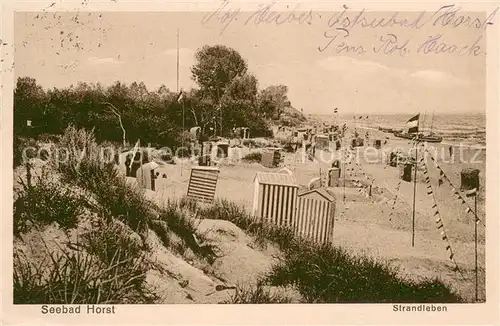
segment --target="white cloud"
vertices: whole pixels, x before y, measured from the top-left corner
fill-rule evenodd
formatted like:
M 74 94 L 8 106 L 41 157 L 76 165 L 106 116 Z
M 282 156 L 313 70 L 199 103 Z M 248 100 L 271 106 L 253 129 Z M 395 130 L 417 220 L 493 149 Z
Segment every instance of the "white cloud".
M 358 60 L 353 58 L 342 56 L 331 56 L 327 58 L 319 60 L 316 63 L 319 67 L 327 70 L 336 71 L 348 72 L 354 74 L 374 74 L 381 73 L 388 74 L 401 77 L 409 72 L 403 69 L 392 68 L 376 62 L 365 60 Z
M 331 71 L 348 73 L 350 75 L 370 75 L 377 76 L 375 75 L 404 78 L 410 78 L 418 82 L 423 83 L 427 86 L 438 87 L 461 86 L 469 85 L 471 83 L 459 78 L 441 71 L 427 69 L 414 72 L 404 69 L 389 67 L 376 62 L 365 60 L 358 60 L 353 58 L 342 56 L 331 56 L 325 59 L 319 60 L 315 63 L 321 68 Z
M 88 60 L 89 63 L 94 64 L 122 64 L 125 62 L 114 58 L 108 57 L 103 58 L 93 57 L 89 57 Z
M 443 72 L 434 70 L 421 70 L 411 74 L 411 77 L 419 79 L 425 82 L 429 82 L 434 83 L 440 85 L 468 85 L 469 83 L 468 81 L 464 80 Z

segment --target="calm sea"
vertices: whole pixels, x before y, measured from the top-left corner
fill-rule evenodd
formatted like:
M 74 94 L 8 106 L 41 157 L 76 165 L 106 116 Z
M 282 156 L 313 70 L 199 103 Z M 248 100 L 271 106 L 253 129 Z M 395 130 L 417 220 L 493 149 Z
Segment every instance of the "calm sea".
M 431 115 L 425 115 L 421 114 L 419 122 L 420 129 L 427 133 L 432 127 L 432 132 L 437 134 L 443 137 L 443 143 L 453 143 L 460 142 L 473 145 L 486 146 L 486 114 L 471 114 L 441 115 L 435 114 L 433 119 Z M 377 129 L 379 126 L 387 128 L 400 129 L 404 128 L 407 120 L 413 116 L 411 115 L 363 115 L 362 118 L 358 114 L 355 125 Z M 339 121 L 354 121 L 352 114 L 351 116 L 339 116 Z M 328 120 L 332 121 L 332 116 L 322 116 Z

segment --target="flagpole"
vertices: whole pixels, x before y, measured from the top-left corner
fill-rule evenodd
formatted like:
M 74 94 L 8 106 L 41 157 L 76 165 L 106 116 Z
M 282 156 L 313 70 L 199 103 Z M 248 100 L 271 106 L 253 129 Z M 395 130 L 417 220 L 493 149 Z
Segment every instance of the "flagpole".
M 177 28 L 177 93 L 179 93 L 179 28 Z
M 414 178 L 413 197 L 413 203 L 412 222 L 412 247 L 414 247 L 415 229 L 415 214 L 416 194 L 416 182 L 417 172 L 418 152 L 418 148 L 416 145 L 416 152 L 415 163 L 414 170 L 415 168 L 414 174 Z
M 179 28 L 177 28 L 177 73 L 177 94 L 179 94 L 179 78 L 180 80 L 179 73 Z M 182 103 L 182 118 L 183 122 L 182 131 L 182 151 L 184 151 L 184 137 L 185 137 L 184 133 L 185 129 L 184 120 L 184 103 Z M 181 171 L 180 175 L 182 176 L 183 174 L 183 156 L 181 159 Z
M 345 207 L 346 195 L 345 189 L 346 187 L 346 175 L 345 160 L 346 158 L 344 154 L 345 154 L 344 143 L 344 137 L 342 137 L 341 140 L 341 145 L 342 155 L 345 157 L 342 157 L 342 169 L 344 173 L 343 176 L 343 199 L 344 205 Z
M 477 224 L 478 220 L 477 215 L 477 189 L 474 198 L 475 206 L 475 210 L 474 231 L 475 237 L 475 300 L 477 303 L 478 299 L 478 264 L 477 255 L 478 257 L 477 250 L 477 246 L 478 242 L 477 235 Z
M 422 131 L 423 133 L 425 128 L 426 114 L 426 109 L 424 112 L 424 117 L 422 127 Z
M 416 193 L 416 189 L 417 181 L 416 183 L 417 175 L 417 170 L 418 164 L 417 166 L 418 160 L 418 121 L 420 120 L 417 120 L 417 135 L 415 141 L 415 158 L 414 173 L 414 177 L 413 198 L 413 202 L 412 223 L 412 247 L 414 247 L 415 237 L 415 217 Z

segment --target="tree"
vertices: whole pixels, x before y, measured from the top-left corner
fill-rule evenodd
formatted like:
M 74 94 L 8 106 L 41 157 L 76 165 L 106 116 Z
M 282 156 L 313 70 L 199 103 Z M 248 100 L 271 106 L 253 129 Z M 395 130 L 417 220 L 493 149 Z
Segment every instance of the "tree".
M 108 102 L 103 103 L 109 107 L 109 111 L 117 117 L 118 119 L 119 124 L 122 131 L 122 141 L 123 147 L 126 147 L 127 144 L 126 139 L 126 131 L 123 124 L 122 117 L 122 116 L 118 109 L 112 104 Z
M 225 91 L 223 95 L 224 98 L 229 99 L 241 100 L 248 101 L 250 105 L 251 103 L 253 106 L 256 102 L 258 90 L 257 85 L 257 80 L 255 76 L 250 74 L 246 74 L 241 76 L 234 78 L 227 86 Z
M 191 90 L 187 95 L 184 103 L 187 114 L 186 115 L 186 122 L 188 126 L 197 126 L 201 127 L 201 134 L 205 135 L 209 127 L 216 121 L 217 115 L 219 111 L 216 108 L 216 104 L 210 97 L 204 96 L 204 93 L 200 90 Z
M 259 96 L 259 100 L 258 111 L 262 114 L 267 118 L 274 119 L 279 119 L 281 115 L 284 111 L 286 107 L 290 107 L 290 102 L 287 97 L 288 88 L 284 85 L 271 85 L 260 92 Z
M 138 82 L 134 82 L 130 85 L 129 89 L 130 91 L 130 95 L 132 99 L 138 101 L 142 101 L 145 99 L 149 92 L 148 92 L 147 88 L 143 82 L 137 83 Z
M 223 126 L 218 126 L 229 132 L 233 126 L 243 127 L 248 125 L 251 120 L 259 119 L 263 118 L 255 114 L 257 98 L 257 80 L 254 75 L 246 74 L 243 76 L 234 78 L 230 84 L 227 87 L 221 99 L 221 112 L 218 114 L 222 114 L 224 118 Z
M 39 126 L 43 124 L 43 115 L 46 98 L 46 94 L 43 88 L 37 84 L 35 78 L 23 77 L 17 80 L 16 88 L 14 91 L 14 127 L 17 132 L 20 133 L 28 132 L 27 120 L 31 120 L 34 126 Z
M 211 97 L 217 105 L 226 88 L 234 78 L 243 76 L 247 71 L 247 64 L 238 52 L 231 48 L 221 45 L 204 46 L 196 52 L 196 57 L 197 63 L 191 68 L 192 78 L 199 86 L 204 95 Z

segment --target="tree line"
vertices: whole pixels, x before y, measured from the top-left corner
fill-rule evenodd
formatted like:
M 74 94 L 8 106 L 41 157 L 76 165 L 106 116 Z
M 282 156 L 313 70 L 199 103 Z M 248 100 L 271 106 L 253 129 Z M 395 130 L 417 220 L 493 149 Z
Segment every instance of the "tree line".
M 286 108 L 291 106 L 287 96 L 287 86 L 275 84 L 259 91 L 257 78 L 249 72 L 246 60 L 234 49 L 220 45 L 201 47 L 196 53 L 196 62 L 191 69 L 191 78 L 196 82 L 197 87 L 183 92 L 181 97 L 163 85 L 154 90 L 149 90 L 143 82 L 127 85 L 119 81 L 107 87 L 97 83 L 92 84 L 83 82 L 64 88 L 45 89 L 30 77 L 18 78 L 14 94 L 14 132 L 16 136 L 36 137 L 42 134 L 56 135 L 61 134 L 68 125 L 93 130 L 97 140 L 132 143 L 140 138 L 141 142 L 174 147 L 178 146 L 187 135 L 185 131 L 192 127 L 200 126 L 202 137 L 207 138 L 214 135 L 228 136 L 234 127 L 250 127 L 253 136 L 270 136 L 270 122 L 280 119 Z

